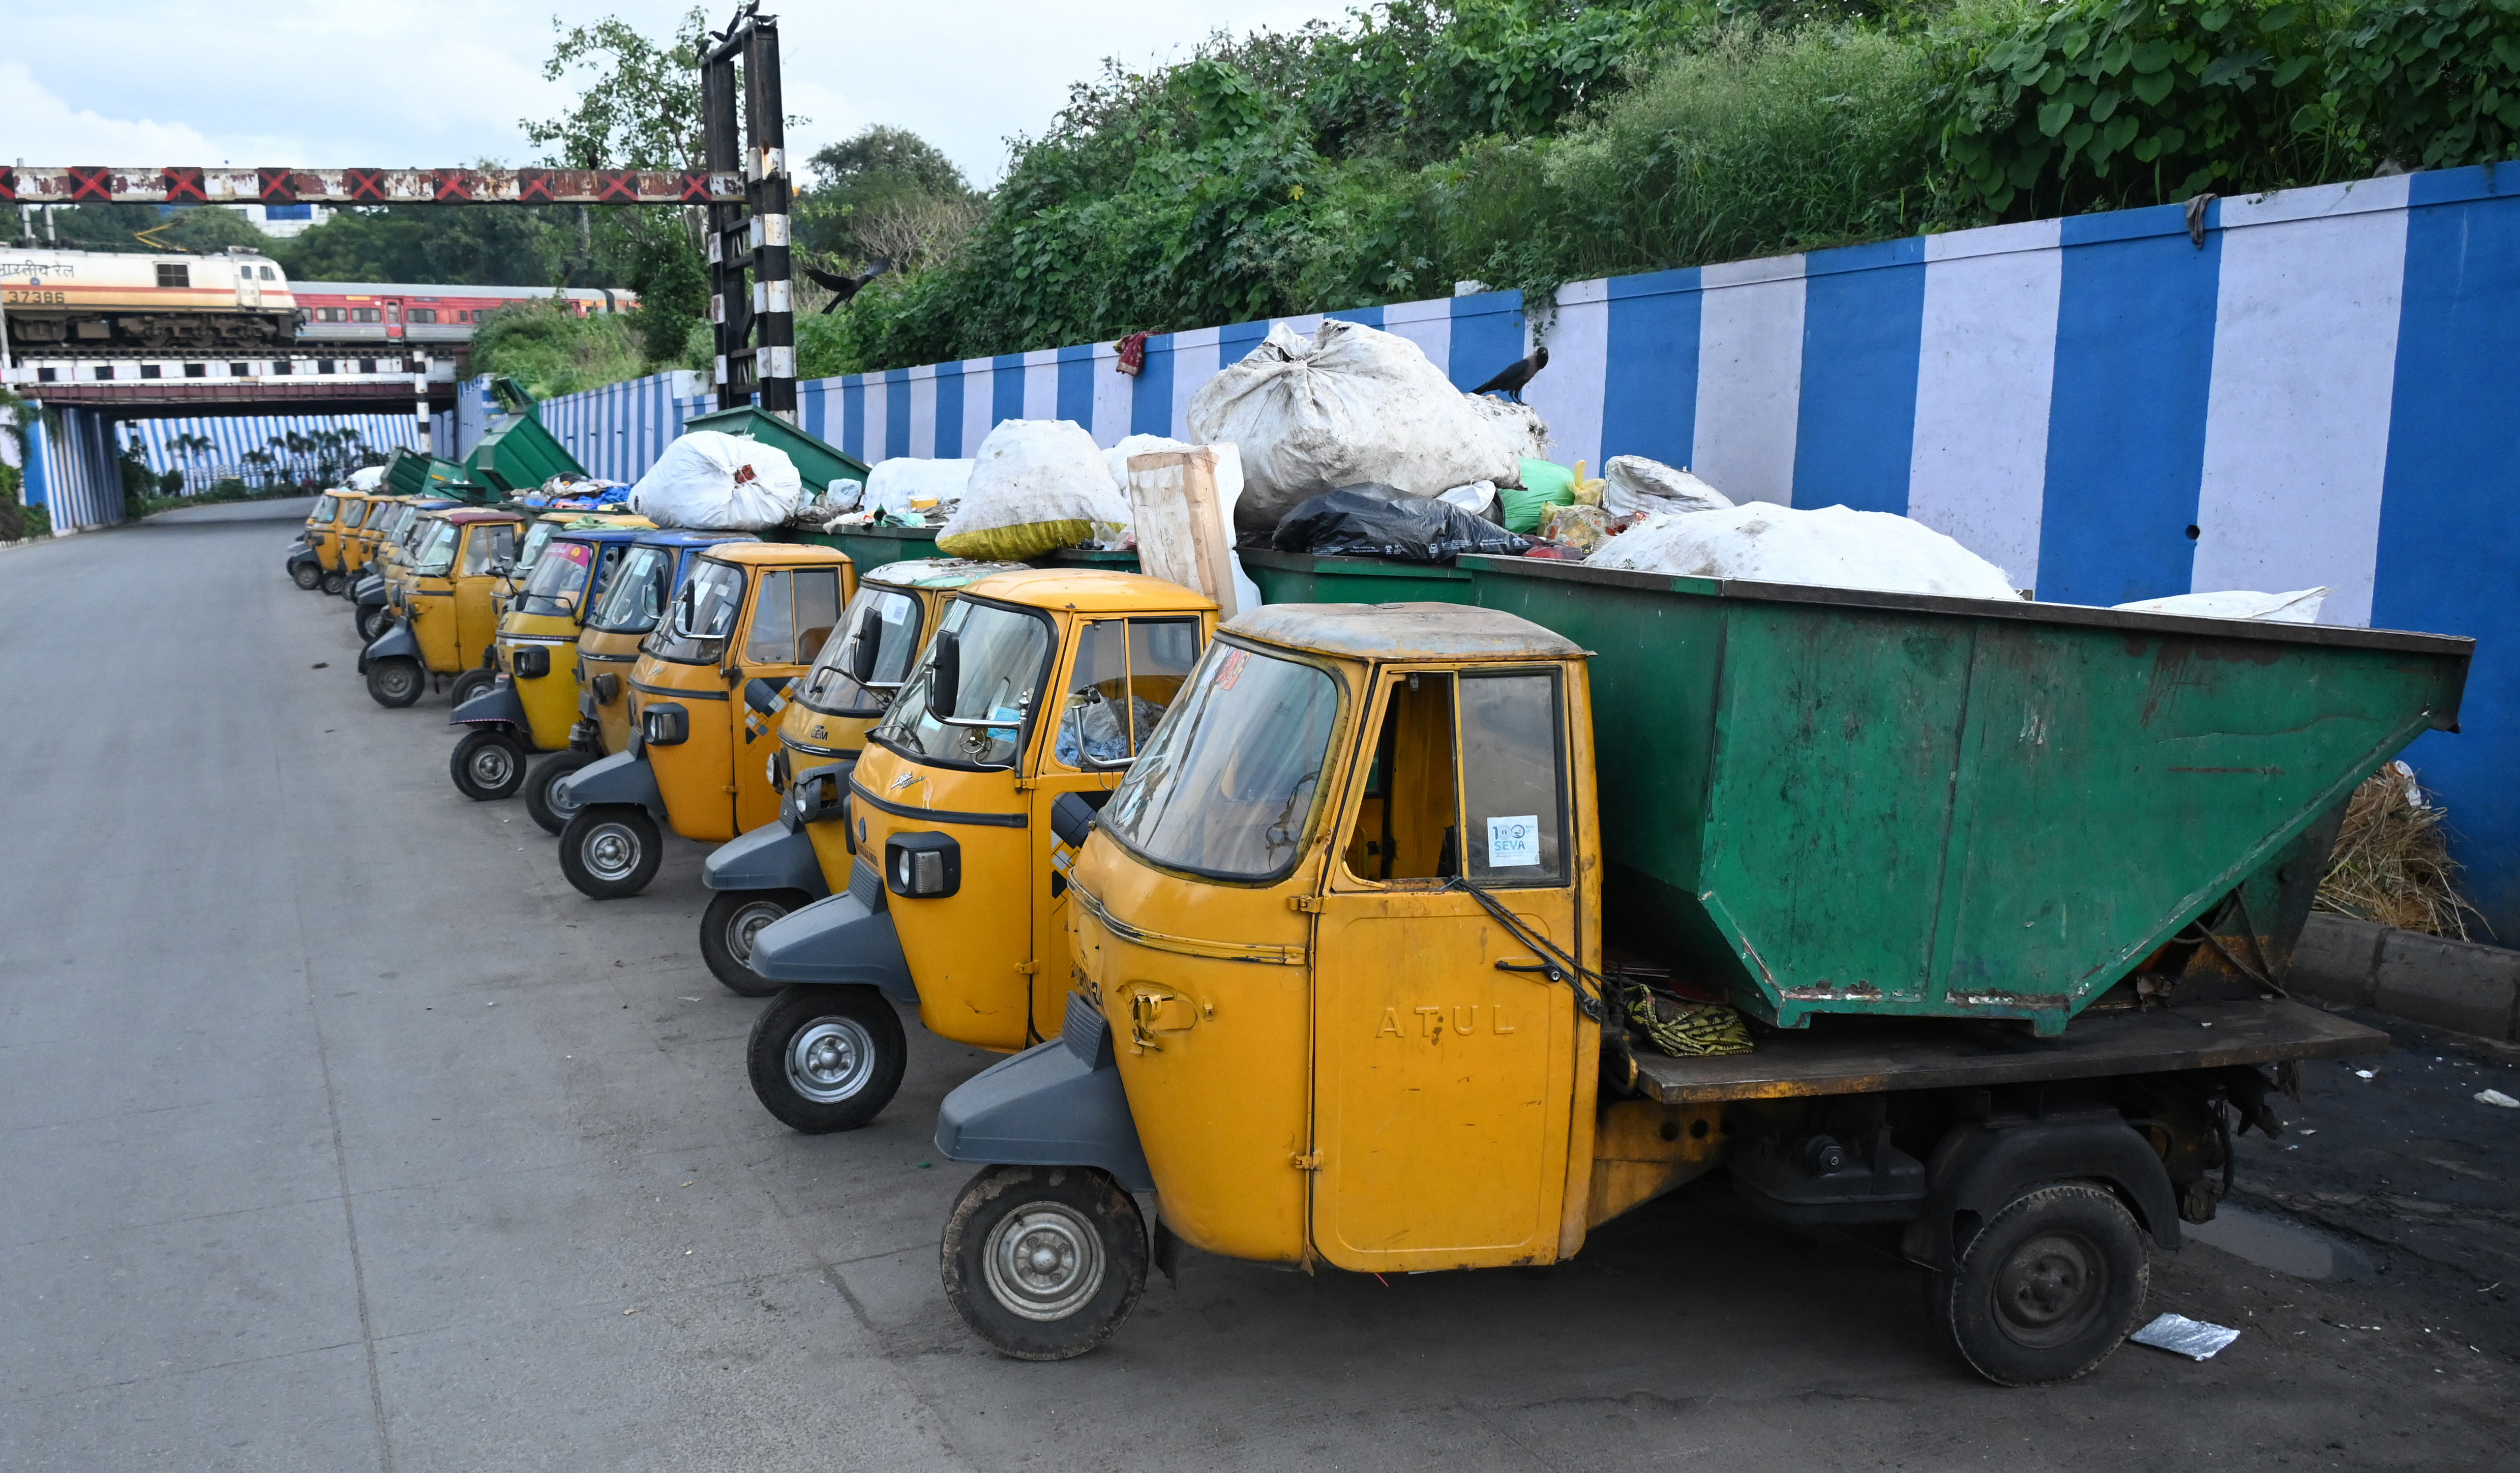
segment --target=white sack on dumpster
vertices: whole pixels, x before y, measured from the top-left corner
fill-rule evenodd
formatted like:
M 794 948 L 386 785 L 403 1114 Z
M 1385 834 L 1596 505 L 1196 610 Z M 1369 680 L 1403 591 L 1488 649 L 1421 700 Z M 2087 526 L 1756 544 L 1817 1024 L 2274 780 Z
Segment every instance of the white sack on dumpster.
M 374 492 L 381 484 L 386 469 L 383 465 L 360 467 L 349 474 L 346 483 L 349 490 L 364 492 Z
M 999 423 L 979 447 L 960 509 L 947 521 L 936 542 L 946 555 L 985 560 L 1021 561 L 1096 539 L 1117 541 L 1130 525 L 1130 509 L 1092 437 L 1074 422 L 1011 420 Z
M 1524 459 L 1547 460 L 1553 445 L 1551 431 L 1533 406 L 1490 395 L 1463 395 L 1463 401 L 1500 438 L 1515 458 L 1516 466 Z M 1518 480 L 1498 483 L 1498 484 L 1518 484 Z
M 974 459 L 932 459 L 898 457 L 880 462 L 873 468 L 859 504 L 862 509 L 878 510 L 898 520 L 961 500 L 978 461 Z
M 2120 611 L 2315 624 L 2329 589 L 2323 586 L 2290 592 L 2274 593 L 2233 590 L 2172 596 L 2113 606 Z
M 758 530 L 780 526 L 805 506 L 802 479 L 790 458 L 776 446 L 716 431 L 690 431 L 672 442 L 631 491 L 631 508 L 663 528 Z
M 1947 536 L 1906 517 L 1836 506 L 1805 510 L 1755 502 L 1728 510 L 1651 514 L 1634 529 L 1610 538 L 1585 562 L 1593 567 L 1769 582 L 2018 601 L 2005 573 Z
M 1612 455 L 1604 466 L 1605 482 L 1602 504 L 1614 519 L 1657 511 L 1679 513 L 1732 509 L 1736 504 L 1712 485 L 1684 469 L 1677 469 L 1642 455 Z
M 1245 359 L 1222 371 L 1195 393 L 1188 411 L 1192 439 L 1204 443 L 1235 442 L 1242 457 L 1246 484 L 1235 518 L 1239 530 L 1266 533 L 1308 497 L 1364 482 L 1389 484 L 1411 494 L 1432 498 L 1448 488 L 1483 480 L 1503 485 L 1518 479 L 1520 456 L 1415 344 L 1401 337 L 1333 318 L 1308 339 L 1280 324 Z

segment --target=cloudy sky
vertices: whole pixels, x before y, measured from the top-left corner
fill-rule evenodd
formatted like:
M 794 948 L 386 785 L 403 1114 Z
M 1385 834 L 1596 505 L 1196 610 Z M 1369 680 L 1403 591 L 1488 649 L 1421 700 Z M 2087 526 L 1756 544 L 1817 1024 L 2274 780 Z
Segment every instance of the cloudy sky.
M 501 6 L 481 0 L 260 0 L 247 5 L 113 0 L 104 6 L 8 4 L 11 45 L 0 59 L 0 157 L 32 164 L 422 166 L 531 160 L 517 120 L 559 113 L 572 89 L 541 78 L 555 13 L 571 23 L 618 15 L 653 37 L 668 34 L 686 4 L 650 0 Z M 877 122 L 911 128 L 944 149 L 980 185 L 1003 172 L 1008 134 L 1039 132 L 1063 100 L 1068 82 L 1093 75 L 1105 56 L 1136 64 L 1179 55 L 1211 30 L 1289 26 L 1346 11 L 1338 0 L 942 0 L 873 6 L 768 3 L 781 17 L 787 106 L 812 121 L 789 137 L 798 155 Z M 723 24 L 732 0 L 711 0 L 710 23 Z

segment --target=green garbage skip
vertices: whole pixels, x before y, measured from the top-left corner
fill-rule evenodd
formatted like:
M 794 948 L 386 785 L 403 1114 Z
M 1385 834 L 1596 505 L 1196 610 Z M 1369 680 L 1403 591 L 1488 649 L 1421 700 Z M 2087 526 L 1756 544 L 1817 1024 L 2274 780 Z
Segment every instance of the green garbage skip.
M 1510 611 L 1588 648 L 1602 827 L 1607 939 L 1783 1028 L 1824 1013 L 2023 1020 L 2045 1036 L 2138 968 L 2184 967 L 2280 979 L 2303 924 L 2344 804 L 2356 786 L 2426 729 L 2454 730 L 2474 641 L 2444 635 L 2204 619 L 1606 571 L 1560 563 L 1466 555 L 1451 568 L 1243 550 L 1243 564 L 1270 603 L 1448 601 Z

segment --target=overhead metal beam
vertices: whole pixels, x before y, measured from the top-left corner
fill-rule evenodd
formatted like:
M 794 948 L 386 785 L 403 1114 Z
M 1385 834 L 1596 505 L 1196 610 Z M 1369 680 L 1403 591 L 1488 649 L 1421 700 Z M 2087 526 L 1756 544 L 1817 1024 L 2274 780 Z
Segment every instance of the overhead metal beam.
M 402 204 L 477 205 L 690 205 L 745 203 L 748 191 L 742 170 L 731 165 L 721 170 L 336 168 L 332 169 L 166 167 L 150 169 L 102 166 L 0 167 L 0 204 L 42 205 L 104 203 L 372 206 Z

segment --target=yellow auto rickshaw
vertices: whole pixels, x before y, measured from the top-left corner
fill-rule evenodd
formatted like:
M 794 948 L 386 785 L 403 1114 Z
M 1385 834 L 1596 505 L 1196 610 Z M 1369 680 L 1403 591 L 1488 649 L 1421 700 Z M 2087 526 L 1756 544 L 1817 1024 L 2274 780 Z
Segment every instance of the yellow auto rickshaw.
M 322 543 L 338 512 L 339 489 L 324 491 L 317 497 L 297 536 L 290 545 L 284 568 L 300 590 L 314 591 L 321 587 L 324 575 Z
M 785 794 L 795 777 L 812 785 L 828 777 L 843 785 L 871 728 L 881 717 L 957 590 L 982 577 L 1022 570 L 1023 565 L 939 558 L 890 562 L 863 574 L 855 596 L 811 669 L 792 692 L 779 728 L 780 747 L 768 757 L 772 791 Z M 846 886 L 852 860 L 839 824 L 805 824 L 784 806 L 780 816 L 714 851 L 701 869 L 703 882 L 715 893 L 700 922 L 700 952 L 715 978 L 741 995 L 765 996 L 779 990 L 747 965 L 752 936 L 768 923 Z
M 809 1133 L 851 1128 L 870 1121 L 898 1086 L 907 1051 L 894 1002 L 914 1004 L 928 1031 L 959 1042 L 1008 1053 L 1058 1035 L 1064 1021 L 1066 883 L 1058 870 L 1051 811 L 1064 795 L 1093 805 L 1109 796 L 1178 693 L 1215 625 L 1216 604 L 1184 586 L 1130 573 L 1028 569 L 979 579 L 962 590 L 850 773 L 797 772 L 783 812 L 808 831 L 835 894 L 759 928 L 750 938 L 749 968 L 782 990 L 757 1020 L 747 1049 L 747 1071 L 762 1105 L 783 1122 Z M 795 887 L 808 884 L 791 860 Z
M 399 497 L 380 534 L 367 574 L 353 581 L 348 595 L 352 601 L 354 624 L 363 645 L 381 635 L 391 622 L 392 611 L 388 599 L 389 581 L 396 567 L 406 561 L 425 511 L 453 508 L 461 503 L 442 497 L 412 495 Z
M 417 701 L 432 675 L 456 678 L 456 700 L 468 699 L 473 686 L 494 678 L 488 664 L 497 623 L 492 598 L 500 565 L 513 556 L 522 519 L 513 512 L 482 508 L 459 508 L 427 514 L 408 569 L 409 578 L 392 583 L 394 624 L 365 648 L 357 665 L 373 698 L 387 708 L 407 707 Z
M 780 799 L 769 787 L 767 761 L 789 684 L 811 665 L 855 590 L 854 567 L 844 553 L 826 546 L 748 542 L 707 547 L 642 649 L 629 680 L 634 732 L 628 748 L 581 769 L 554 786 L 562 801 L 580 806 L 561 835 L 561 863 L 572 886 L 593 898 L 637 895 L 652 880 L 661 857 L 659 820 L 687 838 L 719 844 L 775 816 Z
M 564 528 L 543 541 L 533 573 L 505 607 L 493 645 L 498 671 L 489 686 L 450 711 L 450 724 L 469 728 L 450 758 L 450 772 L 459 791 L 478 802 L 512 797 L 525 781 L 528 752 L 559 752 L 570 748 L 578 720 L 581 690 L 576 644 L 592 606 L 647 526 L 610 526 L 589 517 L 594 525 Z

